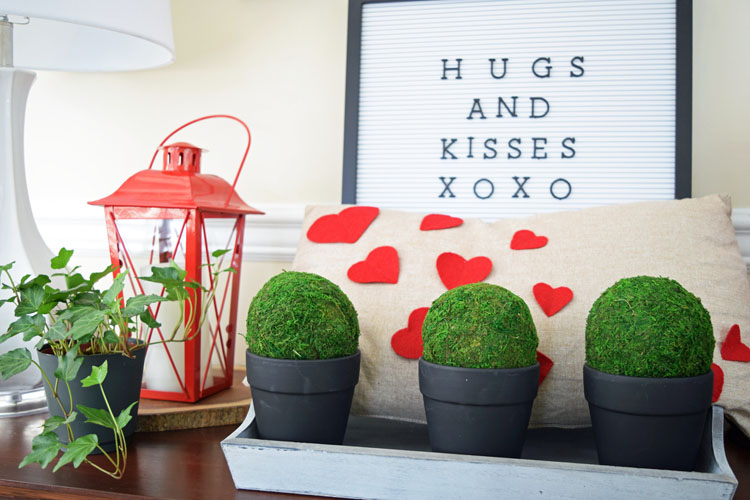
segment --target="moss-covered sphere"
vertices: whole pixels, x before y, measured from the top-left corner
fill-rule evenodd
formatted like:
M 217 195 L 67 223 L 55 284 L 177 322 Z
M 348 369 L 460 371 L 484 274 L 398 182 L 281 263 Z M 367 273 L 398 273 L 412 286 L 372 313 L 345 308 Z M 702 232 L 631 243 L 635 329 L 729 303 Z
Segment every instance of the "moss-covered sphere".
M 473 368 L 516 368 L 530 366 L 536 363 L 536 351 L 538 344 L 538 336 L 528 307 L 522 299 L 506 289 L 499 286 L 485 283 L 475 283 L 454 288 L 442 294 L 430 307 L 423 324 L 423 357 L 426 361 L 437 364 Z
M 260 356 L 281 359 L 325 359 L 353 355 L 358 349 L 359 325 L 356 311 L 347 296 L 336 284 L 316 274 L 299 272 L 284 272 L 271 278 L 261 289 L 253 299 L 248 309 L 246 338 L 249 351 Z
M 612 374 L 645 377 L 685 377 L 706 374 L 711 368 L 715 341 L 709 313 L 701 303 L 700 299 L 681 286 L 677 281 L 661 277 L 639 276 L 622 279 L 606 290 L 594 303 L 589 313 L 586 324 L 586 363 L 592 368 Z

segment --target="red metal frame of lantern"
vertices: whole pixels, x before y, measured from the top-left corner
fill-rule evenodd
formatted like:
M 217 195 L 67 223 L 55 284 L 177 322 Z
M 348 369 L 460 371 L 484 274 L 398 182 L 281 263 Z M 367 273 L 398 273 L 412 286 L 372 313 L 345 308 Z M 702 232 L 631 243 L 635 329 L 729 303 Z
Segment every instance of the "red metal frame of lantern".
M 184 349 L 184 379 L 167 344 L 164 344 L 169 361 L 179 383 L 180 391 L 151 390 L 146 387 L 141 390 L 142 398 L 187 402 L 193 402 L 231 386 L 233 381 L 235 340 L 245 220 L 246 214 L 264 214 L 248 205 L 236 194 L 235 187 L 249 150 L 251 139 L 250 131 L 244 122 L 230 115 L 209 115 L 189 122 L 176 129 L 164 139 L 155 152 L 148 169 L 139 171 L 128 179 L 112 195 L 88 203 L 104 207 L 111 261 L 115 267 L 114 274 L 118 275 L 122 266 L 129 270 L 130 283 L 135 294 L 145 294 L 144 289 L 116 222 L 125 219 L 172 219 L 183 220 L 174 249 L 170 250 L 171 258 L 175 258 L 184 238 L 186 279 L 201 282 L 204 256 L 208 265 L 212 265 L 205 224 L 206 219 L 234 219 L 234 226 L 227 245 L 234 240 L 231 250 L 231 267 L 236 271 L 227 275 L 223 294 L 216 293 L 212 299 L 215 325 L 209 325 L 209 336 L 199 334 L 197 321 L 192 323 Z M 194 123 L 211 118 L 228 118 L 239 122 L 247 132 L 247 147 L 232 185 L 216 175 L 201 174 L 200 169 L 201 148 L 182 142 L 164 146 L 167 140 L 184 128 Z M 212 377 L 214 383 L 207 387 L 212 360 L 216 357 L 219 361 L 222 376 Z M 191 292 L 191 299 L 185 301 L 186 318 L 192 303 L 201 311 L 201 295 Z M 211 341 L 206 366 L 201 366 L 201 340 Z M 151 170 L 158 152 L 163 149 L 163 170 Z M 221 329 L 227 298 L 229 293 L 229 316 L 224 329 L 225 339 Z M 160 328 L 149 329 L 147 340 L 156 332 L 160 340 L 165 338 Z M 209 272 L 209 289 L 219 286 Z M 157 320 L 161 303 L 157 303 L 151 312 Z M 154 235 L 149 263 L 154 264 Z

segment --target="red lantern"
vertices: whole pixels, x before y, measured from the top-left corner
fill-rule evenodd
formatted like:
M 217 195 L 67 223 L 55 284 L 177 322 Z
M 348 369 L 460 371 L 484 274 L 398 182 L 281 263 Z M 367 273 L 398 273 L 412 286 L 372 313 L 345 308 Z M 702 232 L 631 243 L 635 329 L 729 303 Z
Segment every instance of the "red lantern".
M 214 292 L 202 329 L 195 320 L 187 333 L 187 342 L 152 345 L 149 349 L 141 396 L 145 398 L 187 402 L 193 402 L 232 385 L 245 214 L 263 214 L 246 204 L 236 193 L 234 189 L 250 146 L 250 132 L 244 122 L 230 115 L 211 115 L 194 120 L 180 127 L 167 136 L 154 154 L 148 169 L 137 172 L 112 194 L 89 204 L 104 206 L 111 261 L 117 274 L 125 267 L 129 273 L 129 281 L 134 295 L 146 293 L 149 284 L 140 280 L 141 272 L 149 273 L 148 266 L 173 259 L 184 265 L 188 280 L 195 280 Z M 162 147 L 170 137 L 190 124 L 210 118 L 228 118 L 239 122 L 247 132 L 247 147 L 232 185 L 220 177 L 201 173 L 201 149 L 190 144 L 181 142 Z M 137 268 L 135 255 L 126 247 L 123 226 L 134 220 L 138 220 L 138 236 L 142 236 L 142 226 L 154 227 L 146 236 L 151 241 L 147 267 Z M 163 324 L 161 328 L 143 328 L 138 337 L 153 341 L 166 339 L 170 327 L 165 321 L 170 303 L 158 303 L 151 306 L 152 315 Z M 226 255 L 213 257 L 209 245 L 209 234 L 214 234 L 218 228 L 227 231 Z M 229 256 L 234 273 L 224 273 L 215 279 L 206 268 Z M 185 302 L 186 318 L 190 307 L 202 311 L 201 294 L 192 293 L 192 299 Z M 163 170 L 151 170 L 159 149 L 163 149 Z M 141 255 L 146 255 L 147 244 L 136 250 Z M 158 377 L 151 376 L 149 370 L 167 379 L 166 383 Z

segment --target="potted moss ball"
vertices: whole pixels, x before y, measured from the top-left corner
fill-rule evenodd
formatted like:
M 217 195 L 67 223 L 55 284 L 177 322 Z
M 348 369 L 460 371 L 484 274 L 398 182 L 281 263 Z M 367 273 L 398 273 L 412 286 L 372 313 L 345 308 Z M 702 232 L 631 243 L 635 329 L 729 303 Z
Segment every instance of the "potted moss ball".
M 593 304 L 586 322 L 586 363 L 584 367 L 584 388 L 589 407 L 600 464 L 679 470 L 692 470 L 695 466 L 712 397 L 713 375 L 711 368 L 715 340 L 709 314 L 698 298 L 671 278 L 639 276 L 620 280 L 604 292 Z
M 359 377 L 360 354 L 358 348 L 359 327 L 357 314 L 349 299 L 337 285 L 319 275 L 300 272 L 284 272 L 268 280 L 249 305 L 246 337 L 248 348 L 246 356 L 247 376 L 251 388 L 258 434 L 264 439 L 339 444 L 343 441 L 355 386 Z
M 424 401 L 430 444 L 433 451 L 491 456 L 520 457 L 539 380 L 539 365 L 536 359 L 538 337 L 528 306 L 521 298 L 501 286 L 484 283 L 477 283 L 458 287 L 443 293 L 430 307 L 423 324 L 423 356 L 419 362 L 419 383 Z

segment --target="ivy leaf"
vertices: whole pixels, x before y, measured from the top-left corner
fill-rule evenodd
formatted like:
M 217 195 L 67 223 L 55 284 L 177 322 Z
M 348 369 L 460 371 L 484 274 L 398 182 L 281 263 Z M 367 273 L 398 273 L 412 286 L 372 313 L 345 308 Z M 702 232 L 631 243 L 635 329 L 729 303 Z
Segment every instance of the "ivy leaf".
M 112 429 L 112 430 L 116 430 L 116 424 L 109 412 L 103 409 L 94 408 L 78 404 L 77 407 L 80 412 L 87 418 L 86 423 L 90 423 Z
M 3 265 L 0 266 L 0 272 L 7 271 L 9 271 L 15 263 L 15 261 L 14 261 L 7 264 Z
M 72 411 L 68 417 L 69 418 L 64 418 L 61 416 L 53 416 L 48 418 L 43 424 L 43 432 L 53 431 L 63 425 L 71 423 L 76 419 L 77 415 L 76 411 Z
M 80 306 L 92 306 L 96 307 L 100 304 L 100 300 L 101 296 L 99 291 L 92 291 L 79 294 L 74 298 L 73 303 Z
M 88 434 L 77 439 L 71 442 L 67 445 L 67 449 L 63 454 L 53 469 L 54 472 L 71 461 L 76 469 L 90 453 L 95 449 L 98 444 L 98 437 L 94 434 Z
M 31 316 L 22 316 L 17 320 L 9 325 L 7 332 L 0 336 L 0 343 L 1 343 L 14 336 L 18 334 L 26 332 L 34 328 L 34 323 Z
M 232 250 L 230 249 L 221 249 L 219 250 L 215 250 L 211 255 L 216 258 L 220 257 L 225 254 L 230 252 Z
M 114 272 L 115 268 L 115 265 L 110 265 L 104 270 L 100 272 L 94 272 L 90 274 L 88 281 L 89 285 L 93 286 L 93 285 L 106 276 Z
M 35 284 L 27 288 L 21 290 L 21 300 L 17 307 L 14 314 L 18 317 L 37 312 L 42 304 L 45 296 L 44 289 L 39 285 Z
M 152 275 L 147 277 L 142 277 L 141 280 L 162 284 L 165 288 L 178 287 L 182 287 L 184 283 L 184 277 L 181 277 L 180 269 L 177 267 L 157 267 L 155 266 L 151 268 Z
M 120 340 L 116 333 L 112 330 L 106 330 L 104 333 L 103 337 L 103 341 L 108 344 L 119 344 Z
M 82 284 L 87 283 L 84 277 L 80 273 L 76 273 L 71 275 L 65 275 L 65 279 L 66 285 L 69 290 L 77 287 Z
M 102 296 L 102 302 L 105 304 L 109 304 L 113 303 L 124 288 L 124 280 L 126 276 L 126 271 L 116 276 L 112 285 Z
M 61 340 L 67 337 L 68 332 L 66 324 L 61 320 L 58 319 L 48 330 L 44 336 L 48 340 L 54 341 Z
M 83 363 L 83 357 L 77 355 L 77 348 L 72 348 L 67 351 L 64 356 L 58 357 L 58 366 L 54 372 L 56 378 L 68 381 L 75 379 L 82 363 Z
M 44 328 L 47 324 L 43 315 L 36 315 L 31 318 L 32 326 L 24 332 L 24 341 L 28 341 L 38 336 L 43 338 L 44 332 Z
M 81 380 L 82 387 L 89 387 L 97 384 L 101 384 L 105 379 L 107 375 L 108 369 L 108 365 L 106 360 L 99 366 L 92 366 L 91 373 L 90 375 Z
M 148 309 L 145 309 L 139 316 L 142 322 L 150 328 L 159 328 L 161 325 L 152 315 Z
M 22 372 L 28 368 L 31 364 L 31 355 L 27 348 L 18 348 L 0 355 L 0 376 L 4 379 L 8 379 L 14 375 Z
M 145 307 L 153 303 L 166 301 L 167 299 L 158 295 L 151 294 L 149 295 L 139 295 L 129 298 L 121 312 L 125 316 L 131 316 L 140 315 L 145 309 Z
M 63 247 L 60 250 L 57 256 L 51 259 L 50 264 L 52 269 L 62 269 L 66 267 L 69 261 L 73 254 L 73 250 L 68 250 Z
M 57 435 L 52 431 L 47 431 L 36 436 L 32 441 L 32 452 L 25 457 L 18 466 L 21 468 L 31 463 L 39 463 L 43 469 L 56 457 L 62 446 Z
M 139 401 L 134 401 L 136 402 L 131 403 L 128 407 L 121 411 L 117 418 L 117 425 L 119 429 L 123 429 L 130 421 L 133 418 L 130 414 L 132 407 Z
M 68 333 L 74 340 L 80 340 L 94 332 L 107 316 L 106 312 L 92 309 L 88 309 L 87 312 L 76 319 Z
M 19 291 L 36 285 L 43 287 L 52 281 L 48 276 L 44 275 L 38 275 L 29 281 L 26 281 L 30 275 L 27 275 L 23 281 L 22 285 L 19 285 Z

